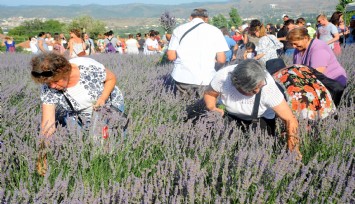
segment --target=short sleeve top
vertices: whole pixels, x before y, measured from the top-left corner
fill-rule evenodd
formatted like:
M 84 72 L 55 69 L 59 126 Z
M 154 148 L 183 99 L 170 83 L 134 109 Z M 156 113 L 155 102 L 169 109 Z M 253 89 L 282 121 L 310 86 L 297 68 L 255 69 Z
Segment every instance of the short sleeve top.
M 69 112 L 72 111 L 70 107 L 66 101 L 63 94 L 65 94 L 71 103 L 75 111 L 78 111 L 80 115 L 90 118 L 92 111 L 92 107 L 88 107 L 88 104 L 94 104 L 101 95 L 104 88 L 104 82 L 106 79 L 106 73 L 104 65 L 98 62 L 93 59 L 84 57 L 78 58 L 72 58 L 69 63 L 77 65 L 80 71 L 80 77 L 79 81 L 76 85 L 63 92 L 49 87 L 45 83 L 41 88 L 41 100 L 43 104 L 51 104 L 61 106 L 65 110 Z M 123 95 L 116 85 L 109 98 L 106 102 L 111 104 L 123 111 L 123 106 L 124 102 Z M 85 109 L 85 111 L 81 110 Z
M 246 96 L 240 93 L 235 87 L 232 83 L 231 76 L 231 72 L 235 69 L 236 65 L 232 65 L 219 70 L 210 83 L 211 88 L 220 94 L 222 102 L 226 107 L 227 112 L 241 119 L 246 120 L 252 120 L 252 112 L 254 104 L 255 99 L 255 95 L 251 96 Z M 280 104 L 284 99 L 283 95 L 278 88 L 274 80 L 269 73 L 266 73 L 266 85 L 262 89 L 260 103 L 258 113 L 258 117 L 264 117 L 268 119 L 272 119 L 276 116 L 272 108 Z

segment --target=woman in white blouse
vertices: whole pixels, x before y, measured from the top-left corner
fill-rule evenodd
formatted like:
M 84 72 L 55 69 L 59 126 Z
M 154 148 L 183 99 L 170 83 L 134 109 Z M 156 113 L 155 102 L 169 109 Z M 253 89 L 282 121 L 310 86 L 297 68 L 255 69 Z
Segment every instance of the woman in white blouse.
M 260 93 L 260 102 L 258 109 L 257 117 L 260 122 L 260 126 L 264 126 L 265 130 L 271 128 L 271 135 L 275 130 L 275 113 L 286 123 L 287 133 L 288 147 L 291 151 L 295 149 L 298 153 L 298 138 L 297 134 L 298 122 L 275 83 L 274 79 L 271 76 L 260 63 L 253 59 L 246 59 L 236 66 L 232 65 L 219 70 L 212 80 L 208 89 L 204 94 L 204 98 L 208 111 L 216 111 L 223 115 L 227 115 L 241 125 L 251 125 L 253 119 L 252 115 L 256 94 Z M 225 106 L 227 114 L 223 109 L 216 107 L 217 98 L 221 96 L 221 101 Z
M 277 51 L 278 49 L 283 48 L 283 44 L 277 39 L 275 35 L 267 35 L 267 33 L 266 29 L 263 24 L 259 21 L 257 20 L 253 20 L 257 23 L 252 24 L 249 29 L 249 32 L 253 32 L 255 36 L 259 38 L 259 41 L 257 47 L 256 45 L 256 49 L 257 55 L 253 58 L 265 65 L 266 61 L 273 59 L 278 58 Z

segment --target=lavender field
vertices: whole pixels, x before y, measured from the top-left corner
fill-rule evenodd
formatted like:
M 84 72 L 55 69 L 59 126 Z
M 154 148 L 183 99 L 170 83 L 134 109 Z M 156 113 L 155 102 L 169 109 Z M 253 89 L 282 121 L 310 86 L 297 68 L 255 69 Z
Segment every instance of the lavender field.
M 60 127 L 50 140 L 46 149 L 49 167 L 47 173 L 44 177 L 38 175 L 36 169 L 40 137 L 38 129 L 41 117 L 40 109 L 39 86 L 31 81 L 29 61 L 32 55 L 24 54 L 0 54 L 1 107 L 0 146 L 0 203 L 355 203 L 355 107 L 354 103 L 355 79 L 354 46 L 345 49 L 339 59 L 347 71 L 349 82 L 342 105 L 338 109 L 338 118 L 330 117 L 318 123 L 317 127 L 310 131 L 306 130 L 307 121 L 300 121 L 301 151 L 303 155 L 302 161 L 296 161 L 296 155 L 287 152 L 285 138 L 268 136 L 259 131 L 245 135 L 233 124 L 228 124 L 219 116 L 212 113 L 193 125 L 191 121 L 183 122 L 186 113 L 185 108 L 194 101 L 183 100 L 166 85 L 173 65 L 155 66 L 159 56 L 101 55 L 92 56 L 112 70 L 117 74 L 119 88 L 124 92 L 126 113 L 130 119 L 129 128 L 124 135 L 120 129 L 112 132 L 108 140 L 103 144 L 94 140 L 92 134 L 76 130 L 73 126 L 66 129 Z

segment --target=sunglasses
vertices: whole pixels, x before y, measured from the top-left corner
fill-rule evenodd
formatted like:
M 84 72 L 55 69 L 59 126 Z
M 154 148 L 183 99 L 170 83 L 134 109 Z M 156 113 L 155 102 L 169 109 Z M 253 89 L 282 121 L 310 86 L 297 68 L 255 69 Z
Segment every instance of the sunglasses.
M 42 77 L 52 77 L 54 74 L 54 72 L 50 70 L 49 71 L 45 71 L 41 72 L 31 71 L 32 76 L 37 78 Z

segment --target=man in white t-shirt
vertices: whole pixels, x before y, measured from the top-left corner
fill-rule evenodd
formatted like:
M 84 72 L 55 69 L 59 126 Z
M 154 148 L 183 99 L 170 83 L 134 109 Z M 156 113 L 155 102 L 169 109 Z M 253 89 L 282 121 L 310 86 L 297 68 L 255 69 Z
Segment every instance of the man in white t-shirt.
M 206 9 L 194 9 L 190 17 L 190 22 L 179 26 L 173 32 L 167 53 L 168 58 L 170 61 L 174 61 L 174 69 L 171 74 L 172 77 L 175 81 L 176 86 L 179 91 L 185 94 L 192 96 L 195 94 L 198 96 L 197 90 L 202 86 L 207 86 L 215 75 L 215 62 L 222 64 L 227 60 L 224 52 L 230 50 L 221 31 L 214 26 L 208 24 L 208 14 Z

